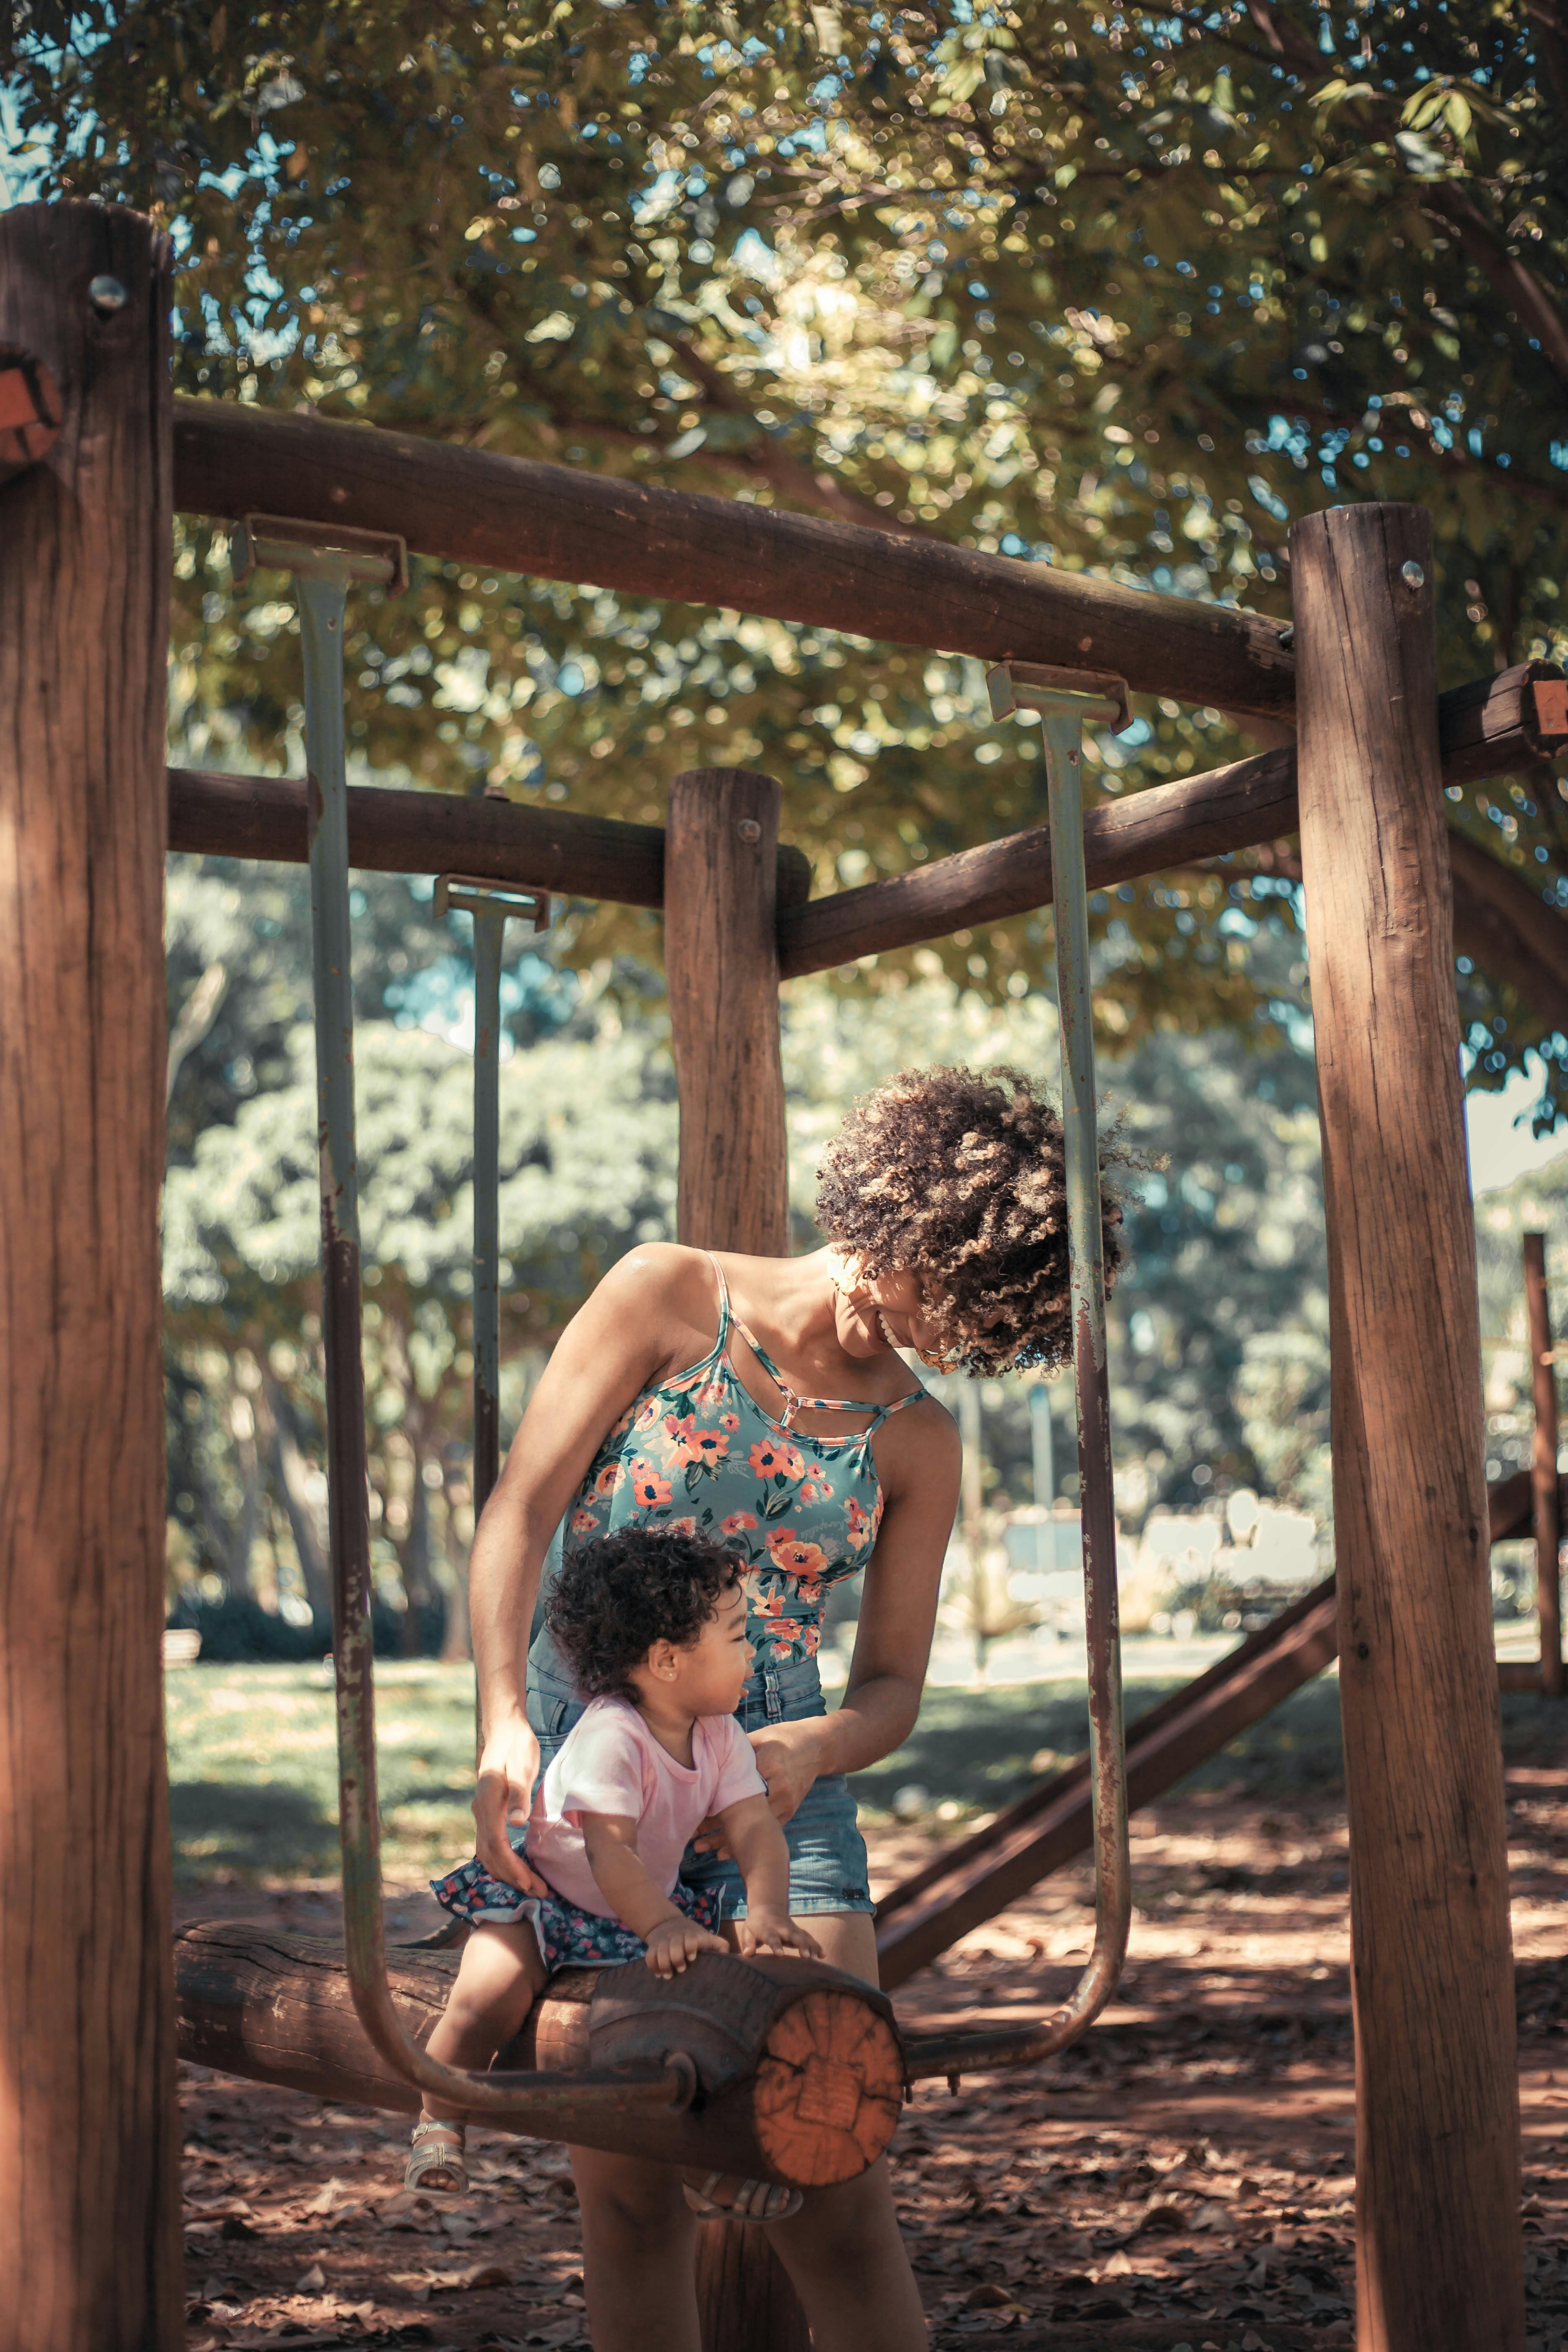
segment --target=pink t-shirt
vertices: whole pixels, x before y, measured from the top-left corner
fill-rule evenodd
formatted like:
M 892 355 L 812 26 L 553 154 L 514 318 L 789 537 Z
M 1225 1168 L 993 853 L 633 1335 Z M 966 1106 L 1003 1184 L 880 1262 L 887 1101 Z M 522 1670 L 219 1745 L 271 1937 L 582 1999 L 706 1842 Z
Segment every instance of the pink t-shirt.
M 733 1716 L 700 1717 L 692 1725 L 692 1767 L 682 1766 L 660 1745 L 636 1707 L 616 1696 L 592 1699 L 547 1768 L 536 1790 L 526 1834 L 526 1856 L 556 1892 L 586 1911 L 605 1917 L 615 1916 L 592 1874 L 579 1819 L 585 1812 L 636 1818 L 637 1856 L 662 1894 L 672 1894 L 684 1851 L 701 1822 L 748 1798 L 767 1792 L 750 1743 Z

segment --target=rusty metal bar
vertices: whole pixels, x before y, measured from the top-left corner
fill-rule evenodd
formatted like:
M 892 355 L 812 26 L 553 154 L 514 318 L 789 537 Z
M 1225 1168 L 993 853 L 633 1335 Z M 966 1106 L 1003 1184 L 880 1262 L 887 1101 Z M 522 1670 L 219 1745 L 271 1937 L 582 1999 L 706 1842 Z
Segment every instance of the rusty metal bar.
M 1546 1270 L 1544 1233 L 1526 1232 L 1522 1237 L 1524 1279 L 1533 1391 L 1534 1424 L 1531 1474 L 1532 1525 L 1536 1549 L 1537 1610 L 1540 1631 L 1540 1687 L 1547 1696 L 1563 1696 L 1565 1677 L 1562 1646 L 1560 1553 L 1562 1531 L 1557 1462 L 1559 1437 L 1557 1395 Z
M 388 1982 L 384 1927 L 376 1757 L 353 1049 L 353 1026 L 342 646 L 347 592 L 353 583 L 395 587 L 404 570 L 401 543 L 344 532 L 341 543 L 326 532 L 253 516 L 236 537 L 236 579 L 259 565 L 289 572 L 295 581 L 304 673 L 318 1085 L 324 1344 L 326 1359 L 329 1497 L 345 1956 L 355 2011 L 374 2048 L 402 2078 L 462 2111 L 552 2135 L 582 2116 L 683 2108 L 696 2093 L 696 2072 L 683 2053 L 612 2074 L 475 2074 L 435 2062 L 412 2041 L 398 2016 Z
M 1126 1763 L 1119 1633 L 1116 1536 L 1109 1406 L 1101 1197 L 1089 981 L 1088 898 L 1083 845 L 1081 740 L 1085 720 L 1128 725 L 1126 685 L 1108 676 L 1014 664 L 990 672 L 991 708 L 996 719 L 1026 709 L 1040 714 L 1045 734 L 1056 900 L 1056 953 L 1061 1042 L 1071 1306 L 1077 1396 L 1090 1734 L 1089 1765 L 1097 1892 L 1096 1934 L 1090 1958 L 1067 2004 L 1029 2027 L 921 2038 L 910 2050 L 910 2079 L 1037 2063 L 1079 2040 L 1111 1998 L 1125 1958 L 1131 1909 Z
M 445 873 L 437 878 L 433 901 L 437 914 L 468 911 L 473 919 L 475 991 L 473 1229 L 474 1508 L 476 1524 L 494 1489 L 499 1473 L 499 1124 L 500 985 L 505 929 L 509 916 L 531 921 L 536 938 L 550 927 L 549 895 L 478 877 Z

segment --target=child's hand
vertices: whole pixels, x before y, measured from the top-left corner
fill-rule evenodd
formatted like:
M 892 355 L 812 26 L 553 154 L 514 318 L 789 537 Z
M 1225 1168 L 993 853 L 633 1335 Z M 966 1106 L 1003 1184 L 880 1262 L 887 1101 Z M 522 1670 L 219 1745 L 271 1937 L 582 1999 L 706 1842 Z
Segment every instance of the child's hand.
M 738 1950 L 743 1958 L 758 1952 L 793 1953 L 805 1958 L 821 1958 L 821 1947 L 801 1925 L 784 1912 L 752 1908 L 746 1919 L 735 1922 Z
M 683 1970 L 704 1950 L 726 1954 L 729 1948 L 722 1939 L 680 1915 L 658 1922 L 647 1935 L 647 1964 L 651 1971 L 666 1979 Z

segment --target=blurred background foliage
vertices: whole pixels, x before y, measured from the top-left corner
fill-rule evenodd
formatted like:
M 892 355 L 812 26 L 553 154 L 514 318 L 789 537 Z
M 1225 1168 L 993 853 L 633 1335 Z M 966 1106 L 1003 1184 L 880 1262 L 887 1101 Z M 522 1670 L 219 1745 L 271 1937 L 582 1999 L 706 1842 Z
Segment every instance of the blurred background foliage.
M 308 997 L 308 883 L 217 860 L 173 859 L 170 877 L 171 1156 L 163 1216 L 170 1423 L 171 1600 L 217 1644 L 227 1595 L 245 1595 L 296 1630 L 275 1654 L 325 1642 L 326 1596 L 311 1023 Z M 1260 989 L 1273 978 L 1279 1018 L 1200 1038 L 1158 1027 L 1101 1065 L 1107 1111 L 1157 1166 L 1127 1185 L 1130 1265 L 1112 1304 L 1120 1493 L 1132 1526 L 1159 1500 L 1188 1506 L 1248 1484 L 1321 1510 L 1327 1505 L 1321 1217 L 1310 1039 L 1289 1000 L 1300 941 L 1283 908 L 1248 943 Z M 357 1053 L 374 1547 L 389 1642 L 463 1650 L 462 1577 L 473 1517 L 469 1487 L 472 1014 L 466 919 L 434 918 L 427 885 L 367 874 L 357 887 Z M 678 1124 L 664 1010 L 650 975 L 601 965 L 575 974 L 515 935 L 503 988 L 508 1051 L 500 1073 L 504 1423 L 509 1434 L 558 1328 L 601 1271 L 634 1241 L 672 1230 Z M 812 1246 L 816 1163 L 850 1101 L 904 1066 L 936 1061 L 1016 1065 L 1054 1087 L 1059 1062 L 1054 1006 L 1042 992 L 999 1003 L 952 982 L 935 955 L 861 1001 L 818 980 L 792 982 L 783 994 L 795 1241 Z M 983 1383 L 983 1492 L 990 1510 L 1033 1500 L 1026 1382 Z M 1058 1496 L 1076 1495 L 1069 1387 L 1054 1389 Z M 255 1647 L 258 1626 L 248 1613 L 236 1639 Z
M 1568 40 L 1561 0 L 1144 11 L 1070 4 L 846 7 L 357 1 L 17 0 L 4 47 L 7 194 L 89 193 L 152 208 L 175 239 L 178 387 L 952 541 L 1154 589 L 1289 614 L 1288 525 L 1310 509 L 1355 497 L 1419 500 L 1436 518 L 1442 684 L 1568 647 L 1561 604 L 1568 561 Z M 356 598 L 348 651 L 355 775 L 658 819 L 678 768 L 746 763 L 775 774 L 820 890 L 854 885 L 1044 818 L 1045 778 L 1033 730 L 986 724 L 976 664 L 776 624 L 418 561 L 405 598 Z M 1294 886 L 1232 861 L 1096 898 L 1098 1029 L 1134 1135 L 1170 1160 L 1129 1200 L 1132 1267 L 1118 1298 L 1118 1420 L 1152 1504 L 1242 1481 L 1322 1507 L 1326 1388 L 1309 1008 Z M 322 1594 L 304 877 L 178 859 L 171 865 L 170 1411 L 174 1582 L 246 1586 L 303 1622 Z M 377 1558 L 390 1607 L 440 1617 L 467 1541 L 467 941 L 416 884 L 364 876 L 356 903 Z M 509 1419 L 551 1334 L 605 1264 L 670 1215 L 675 1126 L 653 915 L 578 904 L 510 976 L 503 1123 Z M 797 1209 L 806 1217 L 813 1147 L 855 1091 L 903 1061 L 994 1054 L 1050 1068 L 1049 915 L 963 934 L 785 992 Z M 190 522 L 177 546 L 172 757 L 230 770 L 302 765 L 293 614 L 262 579 L 235 590 L 223 533 Z M 1568 906 L 1568 812 L 1552 774 L 1538 769 L 1451 795 L 1447 819 L 1553 909 Z M 1257 745 L 1221 712 L 1142 698 L 1132 735 L 1089 745 L 1091 797 L 1215 766 Z M 1552 1120 L 1568 1042 L 1510 987 L 1460 963 L 1472 1087 L 1531 1069 Z M 1021 1498 L 1028 1417 L 1011 1392 L 986 1406 L 991 1484 Z
M 120 195 L 165 216 L 178 243 L 176 366 L 182 389 L 372 421 L 477 446 L 946 537 L 1162 589 L 1288 612 L 1287 525 L 1306 509 L 1355 496 L 1420 499 L 1437 521 L 1443 683 L 1563 646 L 1560 589 L 1568 565 L 1564 168 L 1568 52 L 1559 0 L 1315 8 L 1268 1 L 1172 13 L 1075 5 L 629 5 L 578 10 L 540 0 L 245 5 L 238 0 L 27 0 L 10 41 L 12 185 Z M 782 778 L 788 835 L 811 851 L 821 888 L 866 879 L 1043 816 L 1044 776 L 1030 730 L 983 726 L 972 665 L 795 628 L 424 564 L 406 600 L 356 607 L 352 730 L 374 767 L 457 792 L 483 786 L 656 818 L 678 766 L 746 762 Z M 181 549 L 174 715 L 188 756 L 229 766 L 292 757 L 297 677 L 288 606 L 230 585 L 223 535 L 192 526 Z M 1123 1034 L 1254 1017 L 1258 992 L 1216 919 L 1247 886 L 1212 872 L 1142 884 L 1123 896 L 1126 950 L 1104 982 L 1100 1011 Z M 1568 816 L 1551 776 L 1531 773 L 1467 793 L 1450 818 L 1556 904 L 1568 896 Z M 1146 700 L 1132 740 L 1094 747 L 1101 792 L 1217 764 L 1246 746 L 1220 714 Z M 1547 1110 L 1563 1040 L 1509 991 L 1463 974 L 1479 1084 L 1500 1084 L 1531 1045 L 1547 1047 Z M 1040 931 L 1015 922 L 938 949 L 952 975 L 994 992 L 1039 981 Z M 652 952 L 649 918 L 582 909 L 584 953 Z

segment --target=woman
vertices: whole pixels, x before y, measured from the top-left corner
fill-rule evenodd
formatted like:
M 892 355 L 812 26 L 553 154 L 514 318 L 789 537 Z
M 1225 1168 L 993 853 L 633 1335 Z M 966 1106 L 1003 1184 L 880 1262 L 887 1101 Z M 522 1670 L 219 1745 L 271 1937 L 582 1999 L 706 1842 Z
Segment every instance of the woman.
M 1061 1121 L 1021 1075 L 947 1068 L 903 1074 L 858 1105 L 824 1157 L 816 1216 L 830 1244 L 801 1259 L 752 1258 L 667 1244 L 637 1248 L 612 1268 L 563 1334 L 529 1408 L 473 1545 L 469 1599 L 485 1737 L 474 1807 L 479 1860 L 497 1877 L 540 1891 L 507 1828 L 525 1820 L 534 1779 L 581 1709 L 546 1636 L 527 1648 L 546 1548 L 563 1517 L 568 1548 L 615 1525 L 693 1526 L 745 1553 L 754 1668 L 741 1716 L 791 1849 L 790 1903 L 834 1964 L 875 1982 L 877 1967 L 866 1854 L 844 1778 L 896 1750 L 915 1725 L 959 1485 L 961 1451 L 953 1421 L 909 1372 L 899 1351 L 977 1374 L 1064 1360 L 1069 1331 Z M 674 2168 L 574 2148 L 590 2326 L 596 2352 L 699 2352 L 692 2211 L 734 2210 L 763 2221 L 805 2305 L 818 2352 L 915 2352 L 927 2337 L 883 2163 L 848 2185 L 795 2199 L 728 2179 L 685 2185 Z M 866 1583 L 849 1679 L 839 1708 L 826 1714 L 815 1657 L 827 1588 L 864 1566 Z M 711 1837 L 689 1854 L 682 1877 L 721 1885 L 726 1919 L 744 1912 L 740 1877 Z M 1118 1210 L 1106 1202 L 1107 1271 L 1115 1268 Z

